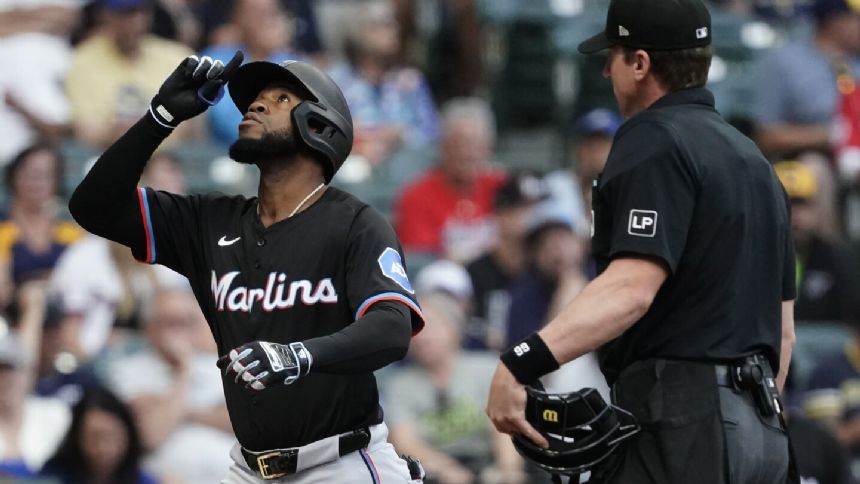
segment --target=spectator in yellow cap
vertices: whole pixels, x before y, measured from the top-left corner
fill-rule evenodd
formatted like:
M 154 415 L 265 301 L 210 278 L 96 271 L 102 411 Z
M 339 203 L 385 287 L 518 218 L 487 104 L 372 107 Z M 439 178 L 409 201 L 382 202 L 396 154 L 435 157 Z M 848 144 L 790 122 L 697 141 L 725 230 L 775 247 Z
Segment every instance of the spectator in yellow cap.
M 825 236 L 820 228 L 818 207 L 819 185 L 816 174 L 813 169 L 802 163 L 794 161 L 784 161 L 775 164 L 774 168 L 792 202 L 791 221 L 796 253 L 797 287 L 798 295 L 795 306 L 796 321 L 815 321 L 844 322 L 847 316 L 852 293 L 856 285 L 850 268 L 856 267 L 847 248 L 839 240 Z
M 817 178 L 813 170 L 800 162 L 794 161 L 784 161 L 776 164 L 774 168 L 787 193 L 792 200 L 808 201 L 814 199 L 817 193 Z

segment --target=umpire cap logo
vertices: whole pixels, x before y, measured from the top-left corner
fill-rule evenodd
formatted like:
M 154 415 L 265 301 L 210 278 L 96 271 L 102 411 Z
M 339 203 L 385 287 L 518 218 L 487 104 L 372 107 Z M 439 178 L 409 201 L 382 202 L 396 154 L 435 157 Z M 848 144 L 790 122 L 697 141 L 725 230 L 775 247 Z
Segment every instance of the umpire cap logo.
M 399 252 L 388 246 L 378 258 L 378 262 L 383 275 L 392 280 L 410 294 L 414 294 L 414 291 L 409 280 Z
M 542 415 L 542 417 L 544 421 L 557 423 L 558 421 L 558 412 L 554 410 L 548 409 L 544 409 Z

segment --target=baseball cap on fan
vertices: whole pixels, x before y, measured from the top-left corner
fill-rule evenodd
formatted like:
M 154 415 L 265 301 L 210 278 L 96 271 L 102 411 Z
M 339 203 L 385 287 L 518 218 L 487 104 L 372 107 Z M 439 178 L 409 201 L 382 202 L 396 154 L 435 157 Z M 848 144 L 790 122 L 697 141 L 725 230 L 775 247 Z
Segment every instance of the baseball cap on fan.
M 616 45 L 621 46 L 653 50 L 676 50 L 707 46 L 711 43 L 711 20 L 709 12 L 701 0 L 611 0 L 608 10 L 605 30 L 578 44 L 579 53 L 592 54 Z
M 494 198 L 494 207 L 496 211 L 503 210 L 509 208 L 529 205 L 546 199 L 549 195 L 546 187 L 542 180 L 533 174 L 525 173 L 518 173 L 511 175 L 508 179 L 497 191 Z
M 817 194 L 818 188 L 817 176 L 813 170 L 809 167 L 800 162 L 790 161 L 781 161 L 774 164 L 774 169 L 787 194 L 792 202 L 806 202 L 814 200 Z
M 619 115 L 607 109 L 599 108 L 588 112 L 577 120 L 575 128 L 578 135 L 583 137 L 599 135 L 611 138 L 613 137 L 623 121 Z

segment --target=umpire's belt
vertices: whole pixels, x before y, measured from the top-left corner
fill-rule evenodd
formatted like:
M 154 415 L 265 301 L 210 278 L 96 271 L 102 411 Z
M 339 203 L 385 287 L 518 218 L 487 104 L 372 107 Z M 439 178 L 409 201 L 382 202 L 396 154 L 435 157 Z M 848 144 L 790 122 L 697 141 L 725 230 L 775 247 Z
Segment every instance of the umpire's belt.
M 774 377 L 768 360 L 763 355 L 754 355 L 729 365 L 725 365 L 719 364 L 715 365 L 715 371 L 717 384 L 721 386 L 744 390 L 750 390 L 752 386 L 745 388 L 742 367 L 757 366 L 762 370 L 759 378 Z M 751 380 L 748 376 L 746 379 Z
M 369 428 L 363 428 L 354 431 L 321 439 L 301 447 L 282 449 L 260 452 L 253 452 L 241 447 L 241 452 L 248 466 L 255 471 L 264 479 L 275 479 L 299 472 L 305 469 L 333 461 L 342 456 L 366 447 L 370 441 L 371 436 Z
M 735 385 L 732 380 L 732 374 L 734 370 L 734 367 L 729 365 L 715 365 L 716 379 L 718 385 L 731 388 L 735 388 Z
M 755 404 L 762 416 L 769 417 L 781 413 L 783 407 L 773 372 L 767 359 L 761 355 L 752 355 L 733 365 L 715 365 L 717 385 L 731 387 L 737 390 L 748 392 L 752 395 Z

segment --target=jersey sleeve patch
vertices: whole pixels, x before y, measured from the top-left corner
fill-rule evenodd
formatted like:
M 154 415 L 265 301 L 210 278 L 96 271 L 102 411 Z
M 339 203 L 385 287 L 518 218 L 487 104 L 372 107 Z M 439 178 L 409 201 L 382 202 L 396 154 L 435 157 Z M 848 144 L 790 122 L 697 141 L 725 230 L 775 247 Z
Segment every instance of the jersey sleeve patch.
M 400 255 L 397 251 L 390 247 L 387 247 L 378 258 L 378 262 L 383 275 L 392 280 L 410 294 L 414 294 L 414 291 L 409 280 Z
M 656 233 L 658 212 L 651 210 L 645 210 L 631 209 L 629 214 L 628 227 L 628 234 L 630 235 L 642 237 L 655 237 Z
M 412 327 L 413 327 L 412 336 L 417 334 L 424 328 L 424 317 L 418 304 L 413 301 L 409 298 L 402 294 L 394 292 L 386 292 L 370 297 L 361 304 L 356 312 L 355 320 L 362 317 L 369 309 L 374 304 L 381 301 L 397 301 L 402 302 L 407 305 L 414 314 Z
M 138 187 L 138 196 L 146 240 L 146 258 L 143 262 L 150 264 L 154 264 L 156 259 L 156 254 L 154 241 L 154 237 L 151 220 L 148 199 L 145 187 Z

